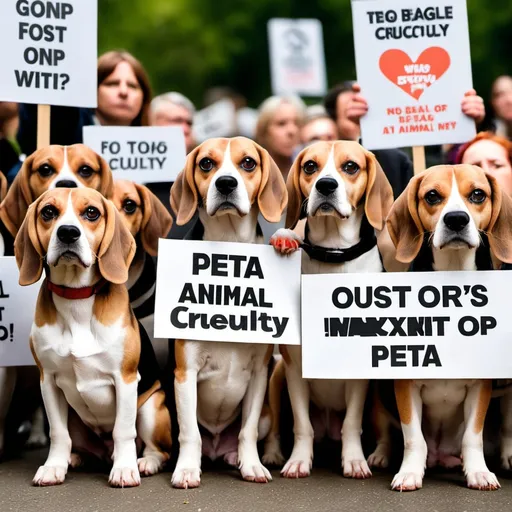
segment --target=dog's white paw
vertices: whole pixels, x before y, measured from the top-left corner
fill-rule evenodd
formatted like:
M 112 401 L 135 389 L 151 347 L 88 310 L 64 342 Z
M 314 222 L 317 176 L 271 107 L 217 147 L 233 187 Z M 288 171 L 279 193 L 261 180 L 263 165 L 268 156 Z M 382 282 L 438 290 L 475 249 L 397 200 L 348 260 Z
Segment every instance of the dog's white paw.
M 114 466 L 111 471 L 109 478 L 109 484 L 113 487 L 119 487 L 119 488 L 140 486 L 140 475 L 137 466 L 133 467 L 118 467 Z
M 156 456 L 150 454 L 138 459 L 138 468 L 141 476 L 150 476 L 155 474 L 159 472 L 162 467 L 162 463 L 160 458 Z
M 343 476 L 350 478 L 360 479 L 371 478 L 372 474 L 369 468 L 367 461 L 363 459 L 359 460 L 347 460 L 343 461 Z
M 290 459 L 285 465 L 281 471 L 282 476 L 286 478 L 304 478 L 310 476 L 311 466 L 311 462 L 304 460 L 292 460 Z
M 303 242 L 301 238 L 290 229 L 281 228 L 271 237 L 269 242 L 276 250 L 282 254 L 289 254 L 298 250 L 300 246 Z
M 61 484 L 64 482 L 67 471 L 67 466 L 40 466 L 33 479 L 33 485 L 38 486 L 49 486 Z
M 482 490 L 496 490 L 501 487 L 499 483 L 495 474 L 491 472 L 487 471 L 473 471 L 466 473 L 467 484 L 469 488 L 473 489 Z
M 244 480 L 252 482 L 261 483 L 266 483 L 272 480 L 270 472 L 258 461 L 258 462 L 246 464 L 241 463 L 239 468 L 242 476 Z
M 375 451 L 368 457 L 368 464 L 370 468 L 376 468 L 383 469 L 388 467 L 389 463 L 389 458 L 387 450 L 377 447 Z
M 422 486 L 423 475 L 421 473 L 409 472 L 398 472 L 393 479 L 391 486 L 392 489 L 400 492 L 405 491 L 413 491 L 421 488 Z
M 179 468 L 177 466 L 173 474 L 171 482 L 173 487 L 185 489 L 194 488 L 198 487 L 200 484 L 200 474 L 201 472 L 199 468 Z

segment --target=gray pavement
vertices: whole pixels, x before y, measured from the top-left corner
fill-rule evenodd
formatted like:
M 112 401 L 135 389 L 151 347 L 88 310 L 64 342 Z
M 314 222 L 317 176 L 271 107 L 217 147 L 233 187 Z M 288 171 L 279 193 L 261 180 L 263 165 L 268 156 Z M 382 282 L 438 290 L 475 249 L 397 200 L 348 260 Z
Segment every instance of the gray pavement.
M 39 465 L 44 461 L 46 451 L 26 452 L 22 458 L 0 463 L 0 512 L 96 512 L 168 512 L 172 511 L 193 512 L 236 512 L 255 511 L 259 512 L 338 511 L 360 511 L 469 512 L 491 512 L 512 511 L 512 476 L 508 479 L 500 474 L 501 490 L 493 492 L 479 492 L 465 488 L 463 476 L 458 473 L 441 474 L 436 473 L 427 477 L 422 490 L 411 493 L 399 493 L 389 490 L 392 473 L 377 473 L 371 480 L 355 481 L 344 478 L 339 474 L 322 469 L 314 471 L 310 478 L 290 481 L 279 477 L 279 471 L 272 471 L 274 479 L 270 484 L 254 484 L 241 481 L 236 471 L 224 470 L 204 470 L 201 488 L 190 490 L 175 490 L 170 487 L 170 472 L 143 479 L 141 487 L 133 489 L 110 489 L 107 484 L 108 474 L 69 471 L 65 484 L 49 488 L 36 488 L 31 486 L 31 479 Z

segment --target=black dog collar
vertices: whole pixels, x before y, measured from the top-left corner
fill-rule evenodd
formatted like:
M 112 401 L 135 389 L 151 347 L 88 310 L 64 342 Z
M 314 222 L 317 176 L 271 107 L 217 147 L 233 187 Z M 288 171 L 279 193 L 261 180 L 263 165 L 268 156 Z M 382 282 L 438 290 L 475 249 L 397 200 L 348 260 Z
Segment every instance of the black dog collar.
M 360 232 L 360 241 L 355 245 L 351 247 L 343 249 L 337 249 L 327 248 L 311 244 L 309 237 L 309 227 L 307 221 L 305 228 L 305 239 L 301 247 L 308 255 L 312 259 L 331 264 L 339 264 L 351 261 L 368 252 L 377 245 L 377 241 L 373 227 L 369 223 L 365 215 L 363 217 Z

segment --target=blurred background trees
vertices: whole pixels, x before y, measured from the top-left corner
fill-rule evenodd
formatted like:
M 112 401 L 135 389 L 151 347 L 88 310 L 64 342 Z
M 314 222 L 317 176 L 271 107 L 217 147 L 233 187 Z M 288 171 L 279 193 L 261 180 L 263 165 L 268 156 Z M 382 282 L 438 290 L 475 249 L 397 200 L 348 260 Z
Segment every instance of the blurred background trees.
M 316 18 L 322 20 L 329 86 L 355 76 L 355 69 L 350 0 L 317 0 L 310 2 L 300 0 L 99 0 L 99 52 L 123 47 L 141 59 L 150 75 L 155 94 L 175 89 L 189 96 L 198 107 L 202 107 L 206 89 L 217 86 L 229 86 L 246 97 L 250 106 L 255 107 L 271 93 L 267 36 L 267 20 L 273 17 Z M 499 74 L 512 74 L 512 0 L 467 0 L 472 56 L 474 86 L 487 101 L 491 83 Z

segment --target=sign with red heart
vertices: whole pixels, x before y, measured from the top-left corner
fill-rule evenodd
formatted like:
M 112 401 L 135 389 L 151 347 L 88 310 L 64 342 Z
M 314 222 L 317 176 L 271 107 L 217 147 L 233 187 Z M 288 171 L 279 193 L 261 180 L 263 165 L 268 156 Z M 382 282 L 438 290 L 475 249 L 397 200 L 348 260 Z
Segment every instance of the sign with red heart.
M 430 47 L 423 51 L 419 56 L 416 61 L 413 62 L 409 55 L 403 51 L 398 49 L 391 49 L 384 52 L 379 59 L 379 66 L 381 71 L 389 80 L 415 99 L 419 99 L 425 91 L 430 86 L 440 79 L 450 66 L 451 61 L 450 56 L 445 49 L 438 47 Z

